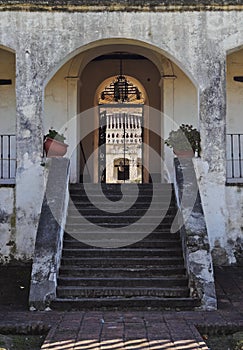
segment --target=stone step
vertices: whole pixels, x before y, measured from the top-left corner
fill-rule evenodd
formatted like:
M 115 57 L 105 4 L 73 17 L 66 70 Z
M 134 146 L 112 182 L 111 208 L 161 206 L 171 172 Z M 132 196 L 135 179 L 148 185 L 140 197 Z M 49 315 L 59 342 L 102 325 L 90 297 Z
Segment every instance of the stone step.
M 89 257 L 92 253 L 92 257 L 104 258 L 108 256 L 111 258 L 113 257 L 118 258 L 120 257 L 124 259 L 131 257 L 138 258 L 146 259 L 150 257 L 156 257 L 160 258 L 165 257 L 182 257 L 182 251 L 181 247 L 175 247 L 177 248 L 153 249 L 150 248 L 144 249 L 139 248 L 135 249 L 131 248 L 103 249 L 99 249 L 93 248 L 92 250 L 88 249 L 73 249 L 63 248 L 63 257 L 67 258 L 68 257 Z
M 77 223 L 66 224 L 65 229 L 69 234 L 83 232 L 95 233 L 99 233 L 97 227 L 110 228 L 114 229 L 114 234 L 125 234 L 129 232 L 137 232 L 139 233 L 148 232 L 150 233 L 156 229 L 157 231 L 163 229 L 171 230 L 170 229 L 172 224 L 168 223 L 163 223 L 163 222 L 157 225 L 157 223 L 150 222 L 146 222 L 146 221 L 142 224 L 139 222 L 129 223 L 131 222 L 124 223 L 120 222 L 110 223 L 106 222 L 94 223 L 86 221 L 80 220 L 82 223 L 79 224 Z M 128 228 L 132 225 L 132 231 Z M 119 232 L 115 232 L 117 228 L 118 230 L 120 228 Z M 125 230 L 121 230 L 123 228 Z
M 77 203 L 81 201 L 88 202 L 96 202 L 101 203 L 105 201 L 106 202 L 110 202 L 108 201 L 115 203 L 121 201 L 124 197 L 122 195 L 112 194 L 101 195 L 97 194 L 88 195 L 88 196 L 84 193 L 78 193 L 74 192 L 76 193 L 71 193 L 71 197 L 73 201 L 73 202 Z M 147 203 L 148 202 L 150 203 L 153 197 L 153 201 L 161 203 L 168 203 L 168 206 L 171 201 L 172 201 L 171 196 L 165 195 L 155 194 L 151 195 L 144 193 L 146 194 L 140 194 L 136 195 L 134 194 L 126 195 L 124 198 L 127 201 L 131 201 L 132 203 L 139 202 Z
M 85 216 L 86 220 L 91 220 L 92 222 L 107 221 L 109 222 L 118 221 L 118 222 L 123 221 L 127 222 L 136 220 L 140 219 L 140 215 L 135 215 L 129 214 L 131 215 L 125 215 L 121 213 L 116 214 L 112 213 L 106 213 L 102 215 L 95 215 L 91 212 L 88 212 Z M 162 221 L 163 219 L 163 223 L 169 222 L 169 223 L 173 222 L 175 216 L 171 215 L 167 215 L 163 217 L 162 217 L 159 212 L 158 215 L 153 215 L 153 213 L 148 213 L 148 215 L 146 215 L 146 221 L 150 222 L 155 219 L 161 218 Z M 80 219 L 80 215 L 77 213 L 75 214 L 69 214 L 67 221 L 69 223 L 79 223 Z
M 180 297 L 189 297 L 189 287 L 177 287 L 179 286 L 169 288 L 169 287 L 165 288 L 135 287 L 134 288 L 130 287 L 104 287 L 106 286 L 99 287 L 69 286 L 57 286 L 57 297 L 60 298 L 95 298 L 116 297 L 120 298 L 121 297 L 134 297 L 138 296 L 143 297 L 149 296 L 158 297 L 165 297 L 169 298 Z
M 188 281 L 185 276 L 175 277 L 165 276 L 167 277 L 147 277 L 149 278 L 141 277 L 137 278 L 135 277 L 131 278 L 127 277 L 111 277 L 113 278 L 103 277 L 100 278 L 96 277 L 66 277 L 62 276 L 58 278 L 58 287 L 66 286 L 75 287 L 79 286 L 88 287 L 97 287 L 106 288 L 115 287 L 124 289 L 125 288 L 140 288 L 142 287 L 147 288 L 148 286 L 151 288 L 167 288 L 176 287 L 174 288 L 181 287 L 187 287 Z
M 161 230 L 155 230 L 151 233 L 144 236 L 142 240 L 140 239 L 141 235 L 138 231 L 138 233 L 133 233 L 133 238 L 138 238 L 137 242 L 144 241 L 144 242 L 149 241 L 171 240 L 178 240 L 178 245 L 181 246 L 180 237 L 180 236 L 179 232 L 173 233 L 171 233 L 169 229 L 165 229 Z M 91 231 L 86 234 L 83 231 L 80 237 L 81 238 L 87 238 L 87 237 L 91 240 L 93 239 L 98 241 L 100 233 L 94 232 L 92 233 Z M 131 231 L 130 233 L 127 229 L 127 232 L 123 232 L 121 238 L 121 233 L 117 234 L 114 230 L 114 237 L 118 240 L 120 237 L 120 240 L 127 239 L 131 236 Z M 78 236 L 72 235 L 66 232 L 64 234 L 64 239 L 68 239 L 76 241 L 83 242 Z M 102 237 L 100 238 L 103 238 L 103 234 Z
M 70 185 L 71 201 L 68 210 L 68 215 L 64 237 L 61 264 L 58 281 L 57 297 L 52 306 L 60 309 L 125 308 L 129 307 L 140 308 L 194 308 L 198 302 L 189 297 L 190 293 L 183 255 L 179 232 L 171 234 L 170 229 L 177 211 L 175 200 L 174 187 L 170 184 L 123 185 L 115 184 L 102 184 L 103 193 L 99 193 L 99 185 L 88 184 Z M 135 201 L 128 210 L 127 208 L 128 200 Z M 129 194 L 123 198 L 122 190 Z M 154 203 L 151 209 L 151 199 Z M 114 213 L 115 208 L 118 212 Z
M 147 277 L 157 277 L 172 276 L 170 277 L 184 276 L 186 275 L 186 271 L 183 265 L 168 266 L 162 267 L 155 267 L 151 268 L 143 267 L 126 267 L 122 268 L 112 267 L 102 267 L 104 268 L 96 267 L 89 268 L 73 266 L 61 266 L 59 273 L 60 277 L 66 276 L 79 277 L 114 277 L 135 277 L 139 278 L 140 276 Z
M 144 187 L 130 186 L 115 184 L 113 185 L 93 186 L 74 187 L 72 186 L 69 187 L 69 194 L 78 194 L 99 195 L 139 195 L 152 195 L 154 194 L 164 196 L 174 196 L 174 187 L 170 186 Z
M 105 207 L 102 205 L 96 206 L 91 203 L 81 203 L 79 204 L 73 203 L 68 209 L 68 215 L 75 216 L 79 216 L 79 214 L 83 215 L 83 216 L 87 215 L 96 216 L 111 215 L 134 216 L 144 216 L 145 214 L 149 215 L 154 216 L 162 215 L 164 217 L 168 215 L 171 216 L 175 216 L 177 213 L 177 208 L 173 205 L 168 206 L 167 203 L 163 208 L 162 204 L 157 206 L 157 205 L 151 207 L 143 204 L 138 202 L 135 206 L 128 208 L 123 205 L 116 209 L 115 208 L 114 204 L 106 205 Z M 114 209 L 118 211 L 114 213 Z
M 156 190 L 161 189 L 165 191 L 169 191 L 174 189 L 174 185 L 171 183 L 159 183 L 153 184 L 149 183 L 141 184 L 128 184 L 124 183 L 120 184 L 96 183 L 78 183 L 76 184 L 70 184 L 69 187 L 70 190 L 81 190 L 83 191 L 85 189 L 97 191 L 97 189 L 101 188 L 105 190 L 118 191 L 122 189 L 126 189 L 130 191 L 134 191 L 141 190 L 139 191 Z
M 71 196 L 72 202 L 76 205 L 81 205 L 88 204 L 90 205 L 95 204 L 100 206 L 105 204 L 106 207 L 113 206 L 116 204 L 120 207 L 119 208 L 123 206 L 127 206 L 127 202 L 131 203 L 131 207 L 146 206 L 150 206 L 152 202 L 152 197 L 141 196 L 137 197 L 132 196 L 130 197 L 126 197 L 123 203 L 121 202 L 121 198 L 117 197 L 112 197 L 114 198 L 108 197 L 96 196 L 90 197 L 90 199 L 86 196 L 80 196 L 74 197 L 73 195 Z M 153 199 L 154 206 L 157 205 L 159 209 L 161 206 L 165 208 L 170 206 L 171 202 L 170 198 L 166 198 L 159 196 L 154 196 Z
M 86 231 L 92 231 L 97 226 L 112 228 L 116 229 L 117 228 L 128 227 L 128 230 L 131 225 L 137 229 L 135 230 L 143 232 L 145 228 L 146 230 L 156 224 L 156 229 L 164 228 L 171 229 L 172 221 L 167 220 L 160 222 L 160 218 L 152 218 L 146 217 L 142 218 L 142 224 L 139 217 L 133 218 L 128 218 L 124 217 L 119 220 L 111 217 L 107 219 L 103 218 L 86 218 L 85 222 L 83 217 L 80 217 L 72 220 L 71 218 L 67 219 L 65 228 L 69 231 L 73 231 L 77 232 L 77 230 Z
M 169 298 L 137 297 L 126 298 L 122 297 L 118 298 L 114 297 L 104 298 L 77 298 L 73 299 L 65 298 L 56 298 L 51 304 L 51 308 L 62 310 L 103 310 L 101 309 L 110 310 L 129 310 L 133 309 L 144 310 L 175 310 L 192 310 L 200 305 L 200 301 L 197 299 L 188 297 L 184 298 L 176 298 L 178 297 Z
M 77 232 L 73 230 L 68 231 L 69 236 L 73 237 L 74 240 L 85 244 L 85 248 L 89 248 L 95 246 L 101 248 L 110 248 L 129 247 L 134 244 L 137 244 L 145 248 L 158 248 L 158 247 L 150 245 L 147 246 L 145 242 L 150 240 L 153 241 L 178 239 L 179 234 L 172 234 L 167 230 L 163 231 L 165 232 L 155 231 L 149 234 L 149 231 L 140 233 L 139 231 L 133 232 L 128 232 L 129 226 L 124 233 L 125 229 L 118 232 L 112 230 L 114 229 L 104 230 L 103 228 L 103 232 L 97 232 L 97 230 L 89 231 Z M 180 241 L 178 241 L 178 247 L 182 247 Z M 140 245 L 140 242 L 144 242 L 144 244 Z
M 168 257 L 164 258 L 152 257 L 147 257 L 146 259 L 142 258 L 132 258 L 130 257 L 125 259 L 121 257 L 120 258 L 114 257 L 106 257 L 102 258 L 98 257 L 90 257 L 86 258 L 80 257 L 78 258 L 62 257 L 62 266 L 68 266 L 87 267 L 91 268 L 96 267 L 110 267 L 108 268 L 117 267 L 127 267 L 125 268 L 134 267 L 138 268 L 141 267 L 146 267 L 150 269 L 157 268 L 164 266 L 184 265 L 183 257 Z
M 153 209 L 147 208 L 129 208 L 128 210 L 122 211 L 118 213 L 109 212 L 104 210 L 102 210 L 94 206 L 93 207 L 89 207 L 83 206 L 83 208 L 75 206 L 75 210 L 72 206 L 68 210 L 68 216 L 75 217 L 79 217 L 79 214 L 82 214 L 84 216 L 97 216 L 101 217 L 104 215 L 110 215 L 110 216 L 114 215 L 133 216 L 142 216 L 146 214 L 149 209 L 149 214 L 152 216 L 157 216 L 162 214 L 165 218 L 165 214 L 167 216 L 174 217 L 177 212 L 177 210 L 175 206 L 170 206 L 168 209 L 167 205 L 164 209 L 160 207 L 158 208 Z M 114 209 L 114 206 L 111 207 Z
M 181 243 L 176 239 L 160 240 L 150 240 L 146 239 L 148 240 L 143 240 L 138 242 L 131 245 L 128 245 L 132 248 L 157 248 L 155 249 L 164 248 L 171 248 L 179 247 L 177 246 Z M 84 244 L 86 243 L 83 243 L 74 239 L 73 240 L 69 239 L 64 239 L 64 247 L 67 249 L 79 249 L 86 248 L 87 250 L 87 245 Z M 97 240 L 93 243 L 100 245 L 102 244 L 102 241 L 97 241 Z M 89 248 L 91 249 L 94 247 L 90 246 Z

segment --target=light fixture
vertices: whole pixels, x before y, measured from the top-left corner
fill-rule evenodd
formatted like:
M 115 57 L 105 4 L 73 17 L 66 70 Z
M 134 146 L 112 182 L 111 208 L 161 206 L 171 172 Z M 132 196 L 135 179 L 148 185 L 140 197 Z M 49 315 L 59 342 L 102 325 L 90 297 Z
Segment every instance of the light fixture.
M 108 86 L 101 92 L 101 100 L 106 100 L 106 99 L 110 100 L 114 102 L 118 102 L 122 103 L 126 102 L 130 102 L 134 100 L 140 100 L 141 98 L 141 94 L 137 87 L 130 83 L 123 74 L 122 69 L 122 56 L 120 59 L 120 74 L 117 76 L 115 81 L 113 82 Z

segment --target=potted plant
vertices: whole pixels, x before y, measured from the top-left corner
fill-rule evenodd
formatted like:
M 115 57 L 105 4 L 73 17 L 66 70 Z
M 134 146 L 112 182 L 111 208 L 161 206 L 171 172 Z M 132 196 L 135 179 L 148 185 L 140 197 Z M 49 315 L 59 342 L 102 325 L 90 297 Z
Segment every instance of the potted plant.
M 182 124 L 176 131 L 172 130 L 169 135 L 169 137 L 165 140 L 165 144 L 169 147 L 173 148 L 174 153 L 179 157 L 193 157 L 196 152 L 199 157 L 201 149 L 200 144 L 200 133 L 195 127 L 194 129 L 192 125 L 186 124 Z
M 65 155 L 66 154 L 68 145 L 64 142 L 66 138 L 63 134 L 60 134 L 55 130 L 51 128 L 48 133 L 44 137 L 44 148 L 46 155 L 48 158 L 53 157 L 61 157 Z

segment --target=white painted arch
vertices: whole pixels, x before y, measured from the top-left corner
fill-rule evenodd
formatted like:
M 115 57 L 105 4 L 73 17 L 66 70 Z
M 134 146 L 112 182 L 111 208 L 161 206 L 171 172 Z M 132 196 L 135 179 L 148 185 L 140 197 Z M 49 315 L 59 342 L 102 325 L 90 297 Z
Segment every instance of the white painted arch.
M 176 65 L 177 59 L 170 60 L 170 55 L 164 53 L 164 51 L 159 48 L 145 42 L 133 39 L 115 38 L 109 38 L 95 41 L 81 47 L 71 53 L 61 60 L 45 81 L 45 88 L 48 84 L 65 65 L 65 75 L 67 87 L 69 91 L 76 88 L 76 94 L 72 92 L 71 100 L 68 93 L 64 98 L 67 99 L 67 116 L 66 121 L 76 115 L 80 112 L 77 93 L 80 85 L 79 79 L 82 73 L 90 62 L 97 57 L 116 51 L 123 51 L 140 55 L 148 59 L 158 71 L 161 77 L 165 75 L 169 76 L 174 75 L 176 66 L 178 71 L 182 65 Z M 167 97 L 169 94 L 173 94 L 174 85 L 170 82 L 161 80 L 158 89 L 161 89 L 161 106 L 159 106 L 159 110 L 164 111 L 168 116 L 173 109 L 164 105 L 163 101 L 163 88 L 166 84 L 167 92 Z M 182 73 L 190 82 L 196 91 L 195 95 L 197 96 L 197 88 L 190 77 L 182 71 Z M 78 154 L 73 164 L 78 168 Z M 167 98 L 167 105 L 173 103 L 175 101 Z M 180 122 L 190 122 L 190 120 L 183 120 Z M 196 107 L 195 112 L 196 117 L 198 111 Z M 174 121 L 167 126 L 170 128 Z M 77 130 L 81 127 L 77 124 Z M 76 131 L 76 138 L 78 139 L 78 135 Z M 74 179 L 79 177 L 74 175 Z M 48 125 L 55 127 L 55 125 Z
M 154 63 L 154 64 L 163 75 L 165 68 L 164 66 L 166 62 L 170 61 L 177 65 L 191 81 L 197 89 L 199 85 L 192 72 L 190 72 L 186 66 L 174 55 L 164 48 L 161 48 L 149 42 L 133 39 L 124 38 L 120 37 L 121 38 L 109 38 L 93 41 L 85 44 L 72 51 L 59 61 L 47 74 L 43 86 L 45 87 L 52 78 L 58 71 L 62 67 L 68 62 L 70 61 L 70 67 L 69 72 L 70 76 L 75 77 L 79 75 L 80 73 L 91 60 L 100 55 L 105 55 L 111 51 L 111 46 L 115 49 L 117 45 L 121 50 L 124 46 L 131 53 L 136 53 L 142 55 Z M 85 59 L 80 58 L 80 54 L 85 54 Z M 95 50 L 98 49 L 98 52 Z

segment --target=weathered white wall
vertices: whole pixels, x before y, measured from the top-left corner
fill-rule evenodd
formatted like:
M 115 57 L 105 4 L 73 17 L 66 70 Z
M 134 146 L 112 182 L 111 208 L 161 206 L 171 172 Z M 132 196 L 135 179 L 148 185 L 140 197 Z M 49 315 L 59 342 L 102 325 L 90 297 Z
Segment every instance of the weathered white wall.
M 12 85 L 0 85 L 0 134 L 8 134 L 15 133 L 16 127 L 16 112 L 15 89 L 15 55 L 11 52 L 0 48 L 0 79 L 12 79 Z
M 214 186 L 208 166 L 208 164 L 200 159 L 194 159 L 194 163 L 201 195 L 206 222 L 209 233 L 210 244 L 212 251 L 214 263 L 220 265 L 225 265 L 235 263 L 239 260 L 240 253 L 242 260 L 243 232 L 243 219 L 242 215 L 243 209 L 243 192 L 242 187 L 232 186 L 226 186 L 222 183 L 221 187 L 219 186 Z
M 164 138 L 168 138 L 170 130 L 177 130 L 181 124 L 192 124 L 195 128 L 199 129 L 198 106 L 198 101 L 197 90 L 192 82 L 182 71 L 177 65 L 173 64 L 173 69 L 171 69 L 165 73 L 174 74 L 176 78 L 175 79 L 169 78 L 163 80 L 163 94 L 164 102 L 163 106 L 164 118 Z M 164 178 L 171 183 L 173 181 L 174 173 L 173 150 L 165 145 L 164 149 L 165 169 Z
M 241 264 L 243 258 L 242 253 L 243 255 L 243 216 L 243 187 L 231 186 L 226 188 L 226 202 L 228 214 L 227 217 L 227 228 L 226 232 L 227 236 L 227 243 L 226 247 L 227 253 L 231 258 L 231 262 L 233 262 L 241 260 Z
M 226 202 L 225 183 L 215 185 L 215 180 L 209 169 L 208 163 L 198 158 L 199 159 L 194 158 L 194 163 L 200 191 L 206 223 L 209 235 L 209 240 L 212 251 L 215 248 L 213 259 L 216 264 L 226 264 L 233 261 L 232 252 L 230 255 L 232 256 L 227 257 L 226 253 L 227 245 L 227 237 L 228 233 L 226 227 L 228 214 Z
M 16 241 L 15 222 L 16 218 L 15 213 L 15 192 L 14 188 L 6 188 L 2 187 L 4 188 L 0 188 L 0 245 L 0 263 L 7 263 L 11 259 L 15 257 L 16 253 Z
M 127 13 L 123 12 L 105 12 L 101 13 L 91 12 L 82 13 L 54 12 L 6 12 L 0 12 L 0 44 L 13 49 L 16 53 L 16 80 L 17 132 L 18 146 L 17 150 L 16 207 L 17 236 L 20 247 L 16 256 L 23 258 L 31 256 L 44 188 L 43 179 L 43 169 L 40 167 L 44 126 L 44 87 L 57 70 L 65 64 L 71 57 L 88 48 L 116 43 L 126 43 L 145 47 L 170 57 L 191 79 L 197 88 L 199 112 L 199 122 L 202 138 L 204 172 L 205 194 L 204 203 L 208 203 L 206 212 L 208 221 L 212 223 L 208 231 L 213 245 L 214 237 L 219 237 L 223 245 L 227 240 L 228 216 L 226 208 L 225 183 L 225 137 L 226 117 L 225 82 L 226 52 L 243 44 L 243 12 L 237 11 L 223 12 L 170 12 L 166 13 L 146 12 Z
M 68 119 L 68 103 L 67 105 L 68 97 L 68 83 L 65 77 L 67 77 L 70 64 L 69 62 L 63 66 L 48 83 L 45 90 L 44 118 L 44 132 L 47 133 L 50 128 L 54 128 L 55 130 L 59 130 L 63 128 L 63 126 L 67 123 Z

